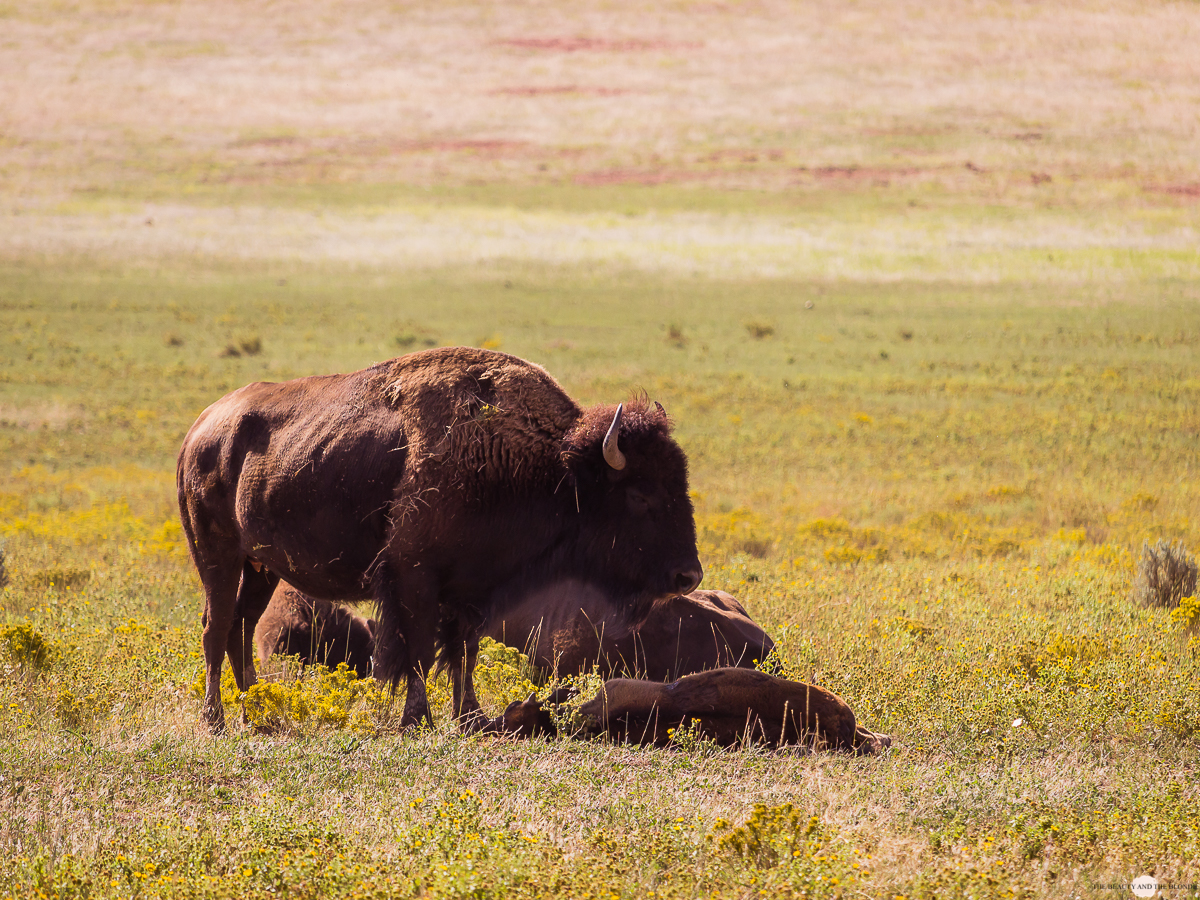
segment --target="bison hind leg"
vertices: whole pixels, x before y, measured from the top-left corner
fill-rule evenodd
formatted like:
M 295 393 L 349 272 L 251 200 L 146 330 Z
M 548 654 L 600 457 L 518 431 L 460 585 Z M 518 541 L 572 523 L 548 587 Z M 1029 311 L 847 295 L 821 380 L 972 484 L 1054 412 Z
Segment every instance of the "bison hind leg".
M 410 569 L 398 578 L 386 563 L 378 566 L 371 579 L 377 608 L 375 642 L 374 670 L 376 678 L 389 684 L 394 692 L 403 678 L 406 682 L 406 701 L 400 724 L 403 729 L 423 723 L 433 725 L 424 681 L 433 669 L 438 621 L 440 616 L 436 580 L 419 569 Z
M 454 618 L 443 623 L 440 651 L 439 668 L 446 668 L 451 683 L 453 696 L 452 704 L 453 715 L 465 733 L 477 732 L 490 721 L 484 713 L 476 695 L 473 680 L 479 649 L 478 629 L 467 626 Z
M 239 572 L 242 560 L 231 553 L 204 552 L 209 549 L 193 545 L 192 551 L 205 593 L 205 608 L 202 618 L 203 628 L 202 641 L 205 663 L 205 694 L 202 716 L 210 731 L 215 734 L 225 733 L 225 720 L 221 691 L 221 673 L 235 623 Z

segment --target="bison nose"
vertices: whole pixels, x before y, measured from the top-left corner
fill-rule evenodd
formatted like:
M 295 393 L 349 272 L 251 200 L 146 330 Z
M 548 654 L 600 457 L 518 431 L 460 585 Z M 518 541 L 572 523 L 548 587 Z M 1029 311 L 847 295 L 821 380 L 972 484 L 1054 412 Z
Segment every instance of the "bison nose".
M 678 594 L 687 594 L 695 590 L 701 582 L 703 577 L 703 570 L 698 561 L 674 571 L 673 577 L 674 588 Z

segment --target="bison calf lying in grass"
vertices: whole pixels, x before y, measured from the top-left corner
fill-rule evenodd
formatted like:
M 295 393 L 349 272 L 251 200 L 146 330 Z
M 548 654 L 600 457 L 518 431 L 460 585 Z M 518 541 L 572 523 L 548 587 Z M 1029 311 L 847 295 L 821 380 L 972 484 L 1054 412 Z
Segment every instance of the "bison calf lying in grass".
M 705 590 L 656 600 L 645 622 L 636 629 L 628 627 L 622 610 L 598 587 L 569 578 L 533 592 L 502 613 L 491 616 L 484 624 L 482 635 L 525 651 L 534 665 L 563 674 L 589 673 L 595 665 L 603 676 L 630 675 L 658 681 L 670 680 L 690 673 L 725 666 L 752 667 L 770 653 L 775 644 L 729 593 Z M 372 623 L 326 601 L 315 600 L 282 581 L 276 589 L 254 635 L 261 664 L 273 653 L 299 655 L 304 663 L 315 661 L 333 667 L 344 661 L 364 676 L 370 670 Z
M 366 678 L 371 672 L 371 659 L 374 646 L 373 633 L 374 623 L 328 601 L 311 598 L 290 585 L 280 582 L 255 630 L 254 639 L 260 664 L 265 664 L 272 654 L 299 656 L 303 664 L 318 663 L 334 668 L 342 661 L 355 670 L 360 678 Z
M 759 744 L 774 747 L 796 745 L 852 751 L 864 755 L 891 746 L 890 736 L 873 733 L 859 726 L 851 709 L 840 697 L 820 687 L 781 679 L 758 671 L 735 668 L 721 668 L 690 675 L 668 684 L 628 679 L 607 680 L 596 697 L 579 707 L 582 726 L 575 736 L 583 738 L 602 736 L 627 743 L 667 745 L 676 729 L 696 728 L 700 737 L 724 746 Z M 550 710 L 532 698 L 511 703 L 502 716 L 492 722 L 487 730 L 527 737 L 558 734 Z

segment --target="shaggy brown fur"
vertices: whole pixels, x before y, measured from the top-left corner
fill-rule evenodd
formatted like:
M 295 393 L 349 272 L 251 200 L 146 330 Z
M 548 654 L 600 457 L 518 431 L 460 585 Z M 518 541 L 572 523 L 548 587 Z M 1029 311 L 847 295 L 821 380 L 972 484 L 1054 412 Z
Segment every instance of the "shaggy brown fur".
M 298 656 L 303 664 L 317 663 L 333 668 L 344 662 L 363 679 L 371 673 L 371 660 L 374 644 L 372 633 L 375 623 L 329 601 L 311 598 L 281 581 L 256 628 L 254 638 L 260 664 L 265 664 L 272 654 Z
M 375 599 L 377 613 L 375 672 L 386 681 L 408 683 L 402 725 L 431 720 L 423 682 L 437 661 L 452 670 L 457 715 L 475 715 L 479 709 L 471 684 L 479 627 L 489 613 L 549 582 L 575 577 L 600 584 L 636 622 L 657 598 L 693 590 L 701 579 L 684 454 L 669 435 L 670 423 L 659 407 L 639 402 L 627 409 L 617 437 L 627 465 L 615 469 L 605 458 L 600 444 L 615 416 L 611 405 L 581 410 L 543 369 L 509 355 L 471 348 L 443 348 L 415 353 L 354 373 L 248 385 L 206 408 L 184 439 L 176 470 L 182 525 L 204 589 L 205 719 L 214 732 L 225 727 L 218 685 L 226 654 L 241 691 L 257 680 L 249 645 L 256 625 L 280 577 L 312 597 L 331 600 Z
M 774 642 L 750 617 L 734 597 L 721 591 L 701 590 L 656 600 L 644 622 L 632 628 L 610 598 L 599 588 L 572 578 L 535 591 L 512 607 L 492 615 L 485 624 L 482 634 L 525 651 L 534 665 L 566 675 L 590 671 L 596 665 L 603 676 L 623 675 L 665 682 L 690 673 L 725 666 L 753 667 L 771 652 Z
M 578 708 L 585 727 L 575 736 L 585 738 L 604 736 L 616 741 L 663 746 L 670 743 L 672 730 L 695 727 L 700 736 L 723 746 L 761 744 L 771 747 L 795 745 L 873 753 L 891 745 L 891 737 L 860 728 L 850 707 L 838 696 L 817 686 L 788 681 L 758 671 L 726 667 L 690 675 L 668 684 L 629 679 L 613 679 L 606 682 L 597 696 Z M 550 713 L 531 696 L 528 700 L 514 702 L 487 729 L 526 737 L 556 733 Z

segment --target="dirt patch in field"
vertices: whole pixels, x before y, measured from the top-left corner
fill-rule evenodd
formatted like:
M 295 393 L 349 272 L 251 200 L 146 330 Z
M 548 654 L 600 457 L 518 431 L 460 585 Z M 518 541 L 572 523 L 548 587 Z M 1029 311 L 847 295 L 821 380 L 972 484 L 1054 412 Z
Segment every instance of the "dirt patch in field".
M 1200 200 L 1200 183 L 1187 184 L 1149 185 L 1144 189 L 1150 192 L 1166 194 L 1191 200 L 1191 199 Z

